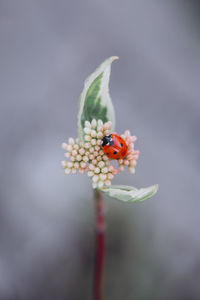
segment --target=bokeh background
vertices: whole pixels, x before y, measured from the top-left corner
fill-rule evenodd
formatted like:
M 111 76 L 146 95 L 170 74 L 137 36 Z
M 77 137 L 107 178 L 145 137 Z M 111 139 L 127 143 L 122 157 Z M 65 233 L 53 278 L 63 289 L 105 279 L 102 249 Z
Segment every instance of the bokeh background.
M 63 157 L 63 151 L 59 146 L 70 136 L 76 136 L 77 100 L 83 86 L 84 79 L 106 58 L 117 54 L 121 59 L 113 63 L 110 88 L 116 111 L 117 131 L 121 132 L 128 128 L 139 137 L 135 147 L 141 150 L 141 154 L 134 177 L 125 172 L 115 179 L 115 183 L 134 185 L 138 187 L 159 183 L 160 188 L 157 195 L 143 203 L 128 205 L 109 199 L 105 199 L 107 219 L 107 252 L 105 268 L 105 300 L 135 299 L 140 300 L 200 300 L 200 201 L 199 196 L 200 174 L 199 170 L 200 128 L 200 10 L 199 1 L 118 1 L 19 0 L 0 0 L 0 142 L 0 300 L 65 300 L 92 299 L 92 284 L 94 237 L 94 210 L 90 182 L 86 176 L 65 176 L 59 164 Z

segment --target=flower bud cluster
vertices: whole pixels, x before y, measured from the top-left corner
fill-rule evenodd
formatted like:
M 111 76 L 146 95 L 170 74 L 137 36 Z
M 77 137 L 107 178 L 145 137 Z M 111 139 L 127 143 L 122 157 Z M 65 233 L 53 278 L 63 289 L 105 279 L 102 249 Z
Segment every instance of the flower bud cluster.
M 69 138 L 68 143 L 63 143 L 62 148 L 66 151 L 65 156 L 69 159 L 61 162 L 62 166 L 65 170 L 65 174 L 76 174 L 78 171 L 82 174 L 85 170 L 90 178 L 91 176 L 93 188 L 101 188 L 104 186 L 109 186 L 116 173 L 117 175 L 119 171 L 123 171 L 124 166 L 128 166 L 129 171 L 134 174 L 134 167 L 136 164 L 136 160 L 138 159 L 139 151 L 135 151 L 133 142 L 136 140 L 136 137 L 130 135 L 130 131 L 126 131 L 121 137 L 126 141 L 128 147 L 128 151 L 126 157 L 118 160 L 119 170 L 112 165 L 111 164 L 112 160 L 105 155 L 102 149 L 102 140 L 104 136 L 109 135 L 112 124 L 110 121 L 105 123 L 100 120 L 96 121 L 94 118 L 92 121 L 93 122 L 85 121 L 84 134 L 84 141 L 74 140 L 73 138 Z
M 73 138 L 69 138 L 67 145 L 66 143 L 64 143 L 62 144 L 62 148 L 67 151 L 64 155 L 67 158 L 69 158 L 69 160 L 62 161 L 61 164 L 62 166 L 65 170 L 65 174 L 71 174 L 69 173 L 76 174 L 78 170 L 82 175 L 87 168 L 87 163 L 89 159 L 88 158 L 88 154 L 84 146 L 84 142 L 79 142 L 78 139 L 74 140 Z
M 121 136 L 125 141 L 127 145 L 128 149 L 126 156 L 122 159 L 119 159 L 118 162 L 119 167 L 119 171 L 123 171 L 125 166 L 127 166 L 130 173 L 133 174 L 135 173 L 135 167 L 137 163 L 137 160 L 139 156 L 139 150 L 134 150 L 134 143 L 136 140 L 137 139 L 136 136 L 131 136 L 130 132 L 131 131 L 127 130 Z
M 101 188 L 105 185 L 111 185 L 111 180 L 115 177 L 113 176 L 119 172 L 115 167 L 110 164 L 111 160 L 105 155 L 102 149 L 102 138 L 106 135 L 110 134 L 110 129 L 112 125 L 111 121 L 104 123 L 100 120 L 96 121 L 94 118 L 91 123 L 87 121 L 85 123 L 84 133 L 85 133 L 84 139 L 85 141 L 85 147 L 90 151 L 89 158 L 89 163 L 87 173 L 88 176 L 92 178 L 92 182 L 93 188 L 97 188 L 97 187 Z

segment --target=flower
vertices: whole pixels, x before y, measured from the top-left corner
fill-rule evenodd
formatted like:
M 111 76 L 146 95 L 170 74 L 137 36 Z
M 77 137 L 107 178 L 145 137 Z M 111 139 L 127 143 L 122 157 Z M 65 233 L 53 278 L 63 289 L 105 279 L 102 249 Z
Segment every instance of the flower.
M 139 155 L 139 151 L 134 149 L 135 136 L 131 136 L 128 130 L 123 134 L 121 136 L 125 141 L 127 145 L 128 149 L 126 156 L 122 159 L 117 160 L 118 164 L 118 169 L 112 164 L 113 160 L 107 157 L 104 153 L 102 149 L 102 138 L 105 136 L 110 134 L 110 130 L 112 125 L 111 121 L 104 123 L 100 120 L 93 119 L 92 122 L 85 121 L 84 134 L 84 141 L 81 141 L 78 139 L 69 138 L 68 143 L 63 143 L 62 148 L 66 151 L 65 156 L 69 159 L 62 161 L 61 165 L 65 170 L 65 174 L 75 174 L 79 171 L 82 175 L 86 171 L 88 176 L 92 178 L 92 184 L 93 188 L 100 188 L 111 185 L 111 181 L 114 177 L 114 175 L 119 173 L 119 171 L 123 171 L 125 166 L 127 166 L 130 173 L 134 173 L 135 169 L 134 168 Z

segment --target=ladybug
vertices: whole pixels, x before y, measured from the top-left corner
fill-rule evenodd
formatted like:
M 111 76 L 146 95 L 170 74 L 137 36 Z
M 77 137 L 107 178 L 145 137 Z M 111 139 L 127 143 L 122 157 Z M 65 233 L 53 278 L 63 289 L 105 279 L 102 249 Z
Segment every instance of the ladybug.
M 127 153 L 128 148 L 126 143 L 124 139 L 119 136 L 115 133 L 112 133 L 112 134 L 104 136 L 102 140 L 102 149 L 106 156 L 107 155 L 109 158 L 114 159 L 120 159 L 124 158 Z

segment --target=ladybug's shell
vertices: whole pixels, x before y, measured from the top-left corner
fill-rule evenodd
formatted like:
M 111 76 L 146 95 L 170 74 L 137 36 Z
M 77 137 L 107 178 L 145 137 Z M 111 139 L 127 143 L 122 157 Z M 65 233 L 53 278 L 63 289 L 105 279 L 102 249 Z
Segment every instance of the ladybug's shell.
M 109 158 L 114 159 L 120 159 L 124 158 L 127 153 L 127 145 L 124 139 L 117 135 L 118 134 L 113 133 L 111 136 L 111 140 L 109 143 L 102 147 L 102 148 L 104 152 Z

